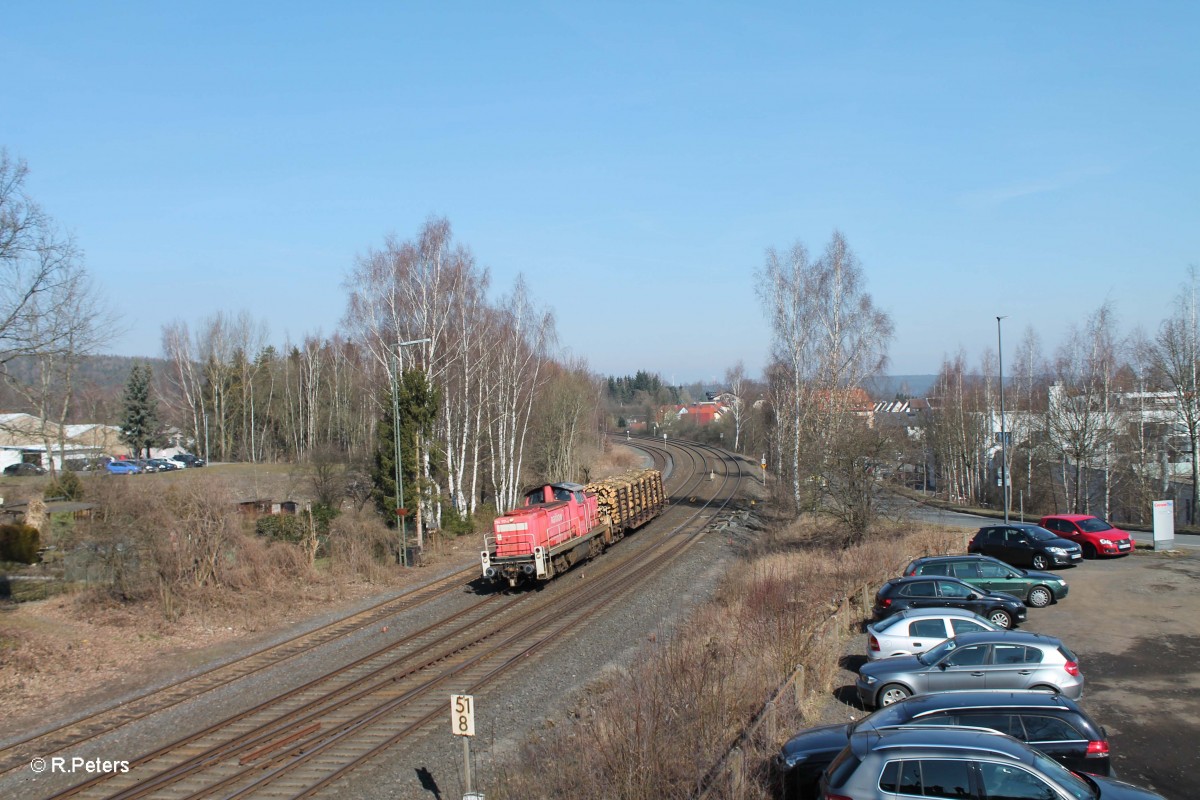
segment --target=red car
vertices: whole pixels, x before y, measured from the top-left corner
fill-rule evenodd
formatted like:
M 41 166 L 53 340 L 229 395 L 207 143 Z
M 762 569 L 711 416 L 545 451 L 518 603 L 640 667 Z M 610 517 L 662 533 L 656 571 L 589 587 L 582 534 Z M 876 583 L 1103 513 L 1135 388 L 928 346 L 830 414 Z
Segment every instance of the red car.
M 1114 527 L 1104 520 L 1095 516 L 1074 514 L 1062 514 L 1043 517 L 1039 522 L 1040 526 L 1052 531 L 1061 537 L 1079 543 L 1085 558 L 1094 558 L 1098 556 L 1115 556 L 1129 554 L 1134 548 L 1133 540 L 1128 532 Z

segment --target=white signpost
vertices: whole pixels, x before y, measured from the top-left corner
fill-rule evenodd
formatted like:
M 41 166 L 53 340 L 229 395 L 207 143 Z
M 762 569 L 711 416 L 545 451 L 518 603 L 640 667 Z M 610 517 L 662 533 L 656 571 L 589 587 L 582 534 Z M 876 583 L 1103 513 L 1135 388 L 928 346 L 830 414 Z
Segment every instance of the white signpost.
M 1155 551 L 1173 549 L 1174 541 L 1174 516 L 1173 501 L 1169 500 L 1153 501 L 1153 535 Z
M 474 708 L 473 696 L 453 694 L 451 700 L 452 734 L 463 737 L 465 794 L 463 800 L 483 800 L 483 794 L 472 792 L 472 776 L 470 754 L 470 737 L 475 736 Z

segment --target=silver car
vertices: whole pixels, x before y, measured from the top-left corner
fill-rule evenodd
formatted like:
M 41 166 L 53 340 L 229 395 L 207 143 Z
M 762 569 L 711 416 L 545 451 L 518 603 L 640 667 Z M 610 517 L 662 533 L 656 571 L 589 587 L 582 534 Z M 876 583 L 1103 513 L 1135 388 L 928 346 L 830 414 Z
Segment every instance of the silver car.
M 856 687 L 859 698 L 865 707 L 885 706 L 911 695 L 948 690 L 1009 689 L 1043 689 L 1061 694 L 1073 700 L 1082 697 L 1084 680 L 1076 657 L 1059 639 L 1041 634 L 1016 631 L 987 631 L 956 636 L 919 655 L 897 657 L 868 662 L 860 668 Z
M 1003 630 L 983 617 L 966 610 L 949 608 L 909 608 L 867 626 L 867 656 L 869 660 L 921 653 L 954 636 L 965 633 Z

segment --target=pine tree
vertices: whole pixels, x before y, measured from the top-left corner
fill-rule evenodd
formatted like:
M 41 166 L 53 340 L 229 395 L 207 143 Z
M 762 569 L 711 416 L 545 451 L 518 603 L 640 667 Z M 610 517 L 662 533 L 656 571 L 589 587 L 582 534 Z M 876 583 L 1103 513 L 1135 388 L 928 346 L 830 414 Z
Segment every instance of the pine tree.
M 403 371 L 396 395 L 401 441 L 401 469 L 405 504 L 414 509 L 420 500 L 419 487 L 419 454 L 415 452 L 417 442 L 425 442 L 431 433 L 437 410 L 437 392 L 428 384 L 422 371 L 413 369 Z M 393 417 L 392 393 L 389 386 L 382 392 L 380 404 L 383 410 L 377 429 L 376 449 L 372 471 L 373 495 L 377 507 L 391 525 L 396 523 L 395 438 L 396 421 Z
M 121 426 L 121 439 L 130 446 L 135 457 L 140 456 L 143 450 L 148 458 L 152 444 L 157 440 L 159 433 L 159 422 L 157 416 L 156 404 L 152 392 L 152 371 L 149 366 L 135 363 L 130 372 L 123 396 L 123 418 Z

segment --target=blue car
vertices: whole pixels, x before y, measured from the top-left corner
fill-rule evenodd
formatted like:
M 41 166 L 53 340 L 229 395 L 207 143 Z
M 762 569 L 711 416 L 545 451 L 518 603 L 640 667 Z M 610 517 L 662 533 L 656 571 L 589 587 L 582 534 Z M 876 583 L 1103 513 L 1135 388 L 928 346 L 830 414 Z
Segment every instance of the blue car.
M 106 464 L 107 471 L 112 474 L 138 474 L 141 470 L 136 464 L 127 461 L 113 460 Z

